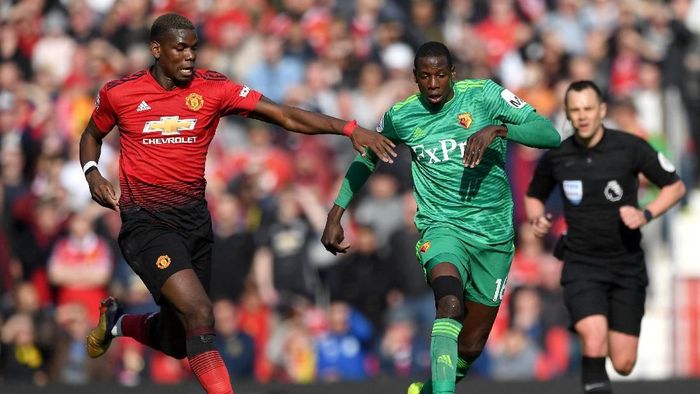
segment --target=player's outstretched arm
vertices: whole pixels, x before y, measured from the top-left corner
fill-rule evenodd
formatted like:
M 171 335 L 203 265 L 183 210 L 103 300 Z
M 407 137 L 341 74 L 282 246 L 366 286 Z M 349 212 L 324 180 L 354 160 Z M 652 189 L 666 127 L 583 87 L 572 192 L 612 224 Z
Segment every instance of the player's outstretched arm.
M 354 121 L 348 122 L 332 117 L 290 106 L 280 105 L 263 96 L 257 104 L 254 110 L 250 113 L 249 117 L 278 125 L 293 132 L 312 135 L 317 134 L 329 134 L 346 135 L 351 139 L 353 146 L 362 156 L 368 147 L 381 160 L 388 163 L 394 163 L 392 158 L 397 156 L 393 149 L 395 145 L 392 141 L 378 133 L 358 126 Z
M 533 111 L 527 115 L 524 121 L 517 124 L 507 123 L 507 130 L 506 139 L 534 148 L 554 148 L 559 147 L 561 140 L 561 136 L 551 122 L 546 118 Z
M 93 200 L 102 206 L 118 211 L 118 200 L 113 185 L 101 175 L 97 166 L 101 152 L 102 140 L 105 134 L 99 131 L 92 118 L 89 122 L 81 136 L 79 149 L 80 161 L 88 183 Z
M 345 209 L 335 203 L 329 213 L 326 222 L 321 241 L 326 249 L 334 255 L 338 253 L 346 253 L 351 246 L 348 242 L 344 240 L 344 231 L 341 223 L 341 219 Z

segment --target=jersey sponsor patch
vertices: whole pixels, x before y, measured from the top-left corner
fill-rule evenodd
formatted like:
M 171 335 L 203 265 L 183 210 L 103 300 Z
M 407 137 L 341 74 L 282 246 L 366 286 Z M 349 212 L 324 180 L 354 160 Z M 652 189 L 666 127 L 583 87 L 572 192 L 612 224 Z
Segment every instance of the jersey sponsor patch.
M 509 90 L 508 89 L 504 89 L 500 94 L 503 99 L 512 107 L 518 109 L 523 108 L 526 104 L 525 102 Z
M 615 180 L 610 180 L 606 185 L 604 189 L 604 194 L 607 199 L 612 202 L 617 202 L 622 198 L 623 194 L 623 190 L 619 183 Z
M 670 172 L 675 172 L 675 167 L 671 162 L 663 153 L 659 152 L 658 153 L 658 160 L 660 165 L 665 171 Z
M 180 119 L 179 116 L 162 116 L 159 120 L 146 122 L 143 129 L 143 133 L 151 133 L 160 132 L 163 136 L 180 135 L 180 131 L 186 131 L 193 130 L 197 121 L 196 119 Z
M 239 94 L 239 96 L 245 98 L 249 94 L 250 90 L 250 88 L 249 87 L 244 85 L 241 90 Z
M 583 185 L 581 180 L 564 180 L 562 185 L 564 193 L 566 197 L 573 205 L 577 205 L 581 202 L 583 194 Z
M 99 91 L 97 95 L 96 94 L 95 104 L 95 108 L 96 110 L 99 109 L 100 105 L 100 96 Z

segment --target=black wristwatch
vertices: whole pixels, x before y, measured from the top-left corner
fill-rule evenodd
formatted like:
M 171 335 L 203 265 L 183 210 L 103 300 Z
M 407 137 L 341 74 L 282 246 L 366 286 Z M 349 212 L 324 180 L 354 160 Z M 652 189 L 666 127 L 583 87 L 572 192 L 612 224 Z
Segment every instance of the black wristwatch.
M 652 221 L 654 218 L 654 217 L 652 213 L 649 209 L 644 209 L 643 212 L 644 217 L 647 222 L 647 223 Z

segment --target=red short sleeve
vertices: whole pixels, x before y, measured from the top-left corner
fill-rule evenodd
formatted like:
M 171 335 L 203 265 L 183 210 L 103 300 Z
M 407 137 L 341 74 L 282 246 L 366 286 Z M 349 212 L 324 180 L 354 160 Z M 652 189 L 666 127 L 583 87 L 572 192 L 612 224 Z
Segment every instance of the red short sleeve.
M 114 127 L 117 121 L 117 116 L 115 111 L 111 104 L 106 86 L 103 86 L 98 93 L 95 103 L 95 107 L 93 111 L 92 118 L 95 124 L 100 131 L 106 134 Z
M 260 92 L 253 90 L 246 86 L 236 84 L 230 81 L 226 81 L 225 96 L 222 101 L 222 106 L 221 110 L 223 115 L 229 115 L 233 114 L 246 117 L 255 108 L 262 95 Z

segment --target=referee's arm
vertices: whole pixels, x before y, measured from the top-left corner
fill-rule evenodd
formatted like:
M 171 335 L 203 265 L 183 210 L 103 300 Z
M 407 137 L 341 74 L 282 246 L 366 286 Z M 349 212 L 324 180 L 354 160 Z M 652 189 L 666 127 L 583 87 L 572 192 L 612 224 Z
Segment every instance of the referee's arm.
M 534 172 L 533 177 L 528 187 L 525 197 L 525 209 L 527 218 L 536 236 L 541 238 L 545 236 L 551 227 L 551 215 L 545 213 L 545 203 L 552 191 L 557 186 L 557 180 L 554 178 L 550 151 L 548 151 L 540 160 Z
M 551 227 L 551 215 L 545 213 L 545 206 L 543 201 L 535 197 L 525 196 L 525 209 L 528 220 L 536 236 L 540 238 L 544 237 L 548 232 Z
M 645 207 L 651 212 L 653 219 L 661 215 L 680 201 L 681 198 L 685 195 L 686 191 L 684 183 L 679 179 L 676 181 L 661 188 L 656 198 Z

